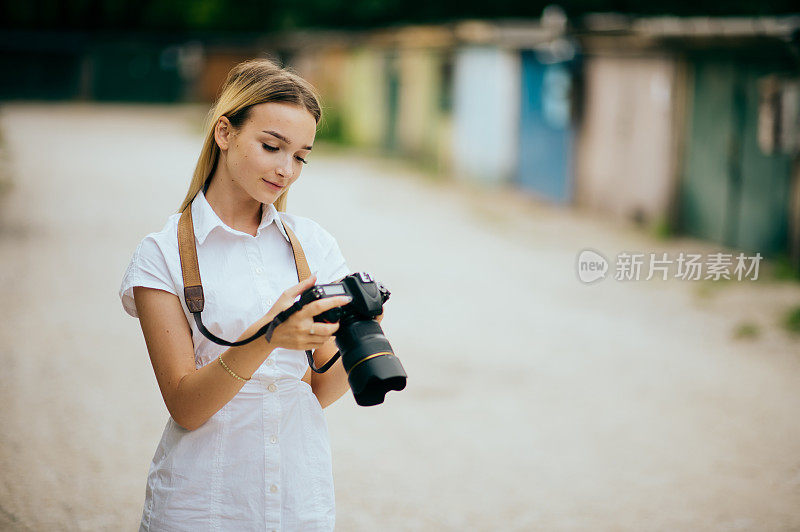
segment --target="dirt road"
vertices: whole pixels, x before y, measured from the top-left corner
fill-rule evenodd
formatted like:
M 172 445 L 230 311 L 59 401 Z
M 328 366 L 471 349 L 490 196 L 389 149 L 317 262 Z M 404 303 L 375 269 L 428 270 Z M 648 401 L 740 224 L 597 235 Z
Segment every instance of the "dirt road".
M 326 411 L 332 436 L 339 531 L 410 530 L 800 530 L 800 342 L 777 325 L 784 310 L 800 302 L 799 285 L 773 282 L 605 281 L 587 287 L 574 274 L 577 251 L 590 246 L 613 258 L 619 251 L 712 251 L 717 248 L 688 241 L 662 242 L 591 216 L 539 205 L 507 192 L 431 182 L 399 164 L 343 153 L 316 153 L 290 196 L 290 210 L 314 218 L 336 235 L 352 268 L 370 271 L 393 290 L 383 327 L 409 373 L 408 387 L 376 408 L 358 408 L 349 394 Z M 13 188 L 0 199 L 0 462 L 0 530 L 134 530 L 139 522 L 148 465 L 167 417 L 136 321 L 125 314 L 116 294 L 124 269 L 139 239 L 161 227 L 183 197 L 200 144 L 198 108 L 55 105 L 5 105 L 0 118 Z M 737 339 L 733 333 L 745 321 L 761 331 L 755 338 Z

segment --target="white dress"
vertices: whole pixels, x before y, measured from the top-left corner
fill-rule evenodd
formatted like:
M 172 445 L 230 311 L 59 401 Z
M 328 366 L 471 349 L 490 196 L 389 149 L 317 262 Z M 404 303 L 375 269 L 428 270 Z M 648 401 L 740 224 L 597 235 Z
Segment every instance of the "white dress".
M 300 380 L 308 368 L 304 351 L 276 349 L 230 402 L 196 430 L 188 432 L 169 418 L 150 467 L 140 530 L 201 531 L 210 530 L 241 531 L 333 531 L 335 512 L 330 448 L 326 421 L 320 406 L 309 385 Z M 202 320 L 211 333 L 229 340 L 237 339 L 246 328 L 265 314 L 284 290 L 298 282 L 292 252 L 282 224 L 292 228 L 303 246 L 311 271 L 317 273 L 319 283 L 336 281 L 350 272 L 334 238 L 317 224 L 306 218 L 277 212 L 273 206 L 265 206 L 256 237 L 225 226 L 200 192 L 191 205 L 205 302 Z M 122 281 L 120 295 L 125 311 L 137 318 L 132 287 L 139 286 L 165 290 L 178 296 L 192 331 L 196 368 L 214 361 L 226 348 L 213 343 L 200 334 L 183 300 L 183 286 L 177 243 L 178 214 L 171 216 L 163 230 L 146 236 L 136 249 Z

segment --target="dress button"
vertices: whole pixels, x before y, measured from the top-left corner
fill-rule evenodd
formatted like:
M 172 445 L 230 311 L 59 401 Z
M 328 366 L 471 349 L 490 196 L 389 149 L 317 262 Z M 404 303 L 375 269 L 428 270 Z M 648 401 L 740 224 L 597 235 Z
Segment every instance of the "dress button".
M 271 392 L 275 392 L 277 390 L 277 386 L 273 383 L 268 386 L 268 390 Z
M 267 359 L 266 362 L 267 365 L 270 366 L 274 365 L 274 359 L 270 357 L 270 358 Z
M 257 274 L 259 274 L 263 273 L 263 269 L 261 267 L 257 267 L 255 271 L 256 271 Z
M 278 491 L 278 487 L 277 486 L 273 484 L 270 488 L 270 490 L 272 493 L 276 493 Z
M 277 443 L 277 437 L 273 435 L 273 436 L 270 437 L 270 443 L 274 444 Z

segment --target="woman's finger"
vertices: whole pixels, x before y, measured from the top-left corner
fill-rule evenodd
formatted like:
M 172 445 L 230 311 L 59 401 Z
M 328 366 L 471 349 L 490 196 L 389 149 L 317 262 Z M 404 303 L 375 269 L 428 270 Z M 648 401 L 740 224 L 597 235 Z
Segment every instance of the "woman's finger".
M 324 342 L 337 331 L 339 327 L 339 323 L 332 323 L 314 322 L 312 327 L 311 325 L 307 331 L 311 337 L 322 337 Z
M 345 305 L 351 301 L 351 298 L 347 296 L 336 296 L 338 297 L 325 298 L 310 303 L 306 305 L 299 311 L 296 313 L 303 318 L 312 317 L 333 308 Z
M 294 299 L 306 290 L 310 288 L 315 284 L 316 280 L 316 275 L 312 274 L 308 278 L 293 286 L 287 289 L 283 292 L 282 297 L 287 298 L 290 302 L 295 300 Z

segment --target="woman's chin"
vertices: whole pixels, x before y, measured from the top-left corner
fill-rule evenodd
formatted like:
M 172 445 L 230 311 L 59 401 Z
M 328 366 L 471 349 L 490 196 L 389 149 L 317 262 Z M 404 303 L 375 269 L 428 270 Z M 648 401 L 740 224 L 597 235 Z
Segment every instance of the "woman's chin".
M 263 203 L 272 203 L 282 195 L 285 191 L 287 187 L 279 187 L 269 182 L 262 179 L 262 185 L 259 190 L 258 199 Z
M 279 191 L 268 191 L 260 190 L 256 193 L 250 195 L 259 202 L 265 204 L 270 204 L 274 203 L 283 192 L 283 190 Z

